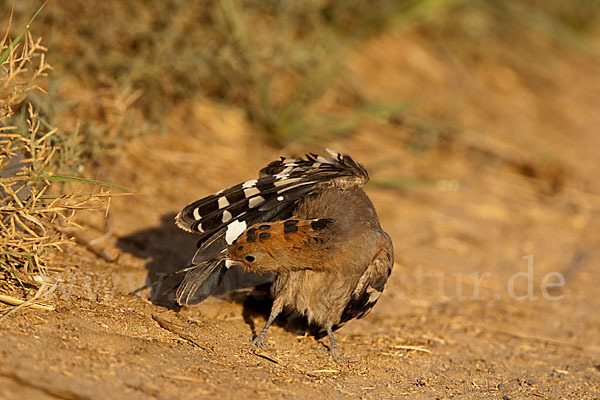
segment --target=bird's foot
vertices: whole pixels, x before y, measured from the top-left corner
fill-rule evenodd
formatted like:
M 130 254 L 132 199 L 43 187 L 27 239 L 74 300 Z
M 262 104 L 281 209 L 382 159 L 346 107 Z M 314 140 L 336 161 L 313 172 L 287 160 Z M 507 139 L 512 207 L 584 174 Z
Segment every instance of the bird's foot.
M 331 323 L 326 326 L 326 330 L 330 340 L 330 353 L 336 362 L 352 362 L 359 361 L 359 358 L 357 357 L 352 358 L 344 356 L 339 349 L 337 343 L 333 334 L 332 325 Z
M 356 362 L 360 361 L 360 357 L 348 357 L 343 355 L 340 350 L 336 347 L 332 348 L 330 352 L 331 355 L 336 362 Z
M 261 332 L 251 341 L 251 344 L 257 347 L 264 347 L 264 346 L 266 343 L 266 335 Z

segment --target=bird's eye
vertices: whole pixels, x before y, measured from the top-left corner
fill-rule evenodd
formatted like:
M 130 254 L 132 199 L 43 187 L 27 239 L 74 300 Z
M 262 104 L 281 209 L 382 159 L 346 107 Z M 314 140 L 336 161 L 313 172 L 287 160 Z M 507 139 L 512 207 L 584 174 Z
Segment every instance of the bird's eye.
M 249 262 L 253 262 L 255 261 L 255 257 L 250 255 L 246 256 L 245 255 L 245 260 Z

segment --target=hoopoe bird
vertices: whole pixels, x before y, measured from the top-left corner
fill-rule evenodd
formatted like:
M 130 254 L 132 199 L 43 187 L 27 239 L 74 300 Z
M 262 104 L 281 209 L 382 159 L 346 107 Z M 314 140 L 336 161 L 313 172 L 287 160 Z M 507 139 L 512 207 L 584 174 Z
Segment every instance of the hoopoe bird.
M 258 178 L 244 182 L 189 204 L 176 217 L 176 223 L 180 228 L 199 235 L 198 249 L 176 294 L 179 305 L 197 304 L 212 294 L 231 266 L 238 266 L 247 271 L 274 276 L 271 291 L 274 301 L 266 325 L 253 341 L 256 346 L 264 345 L 269 327 L 284 309 L 304 315 L 311 324 L 326 332 L 329 338 L 331 354 L 336 358 L 342 357 L 332 332 L 351 319 L 364 317 L 376 303 L 391 273 L 394 262 L 392 241 L 387 233 L 382 230 L 374 206 L 362 188 L 369 178 L 365 168 L 348 156 L 328 150 L 330 158 L 307 153 L 306 158 L 290 159 L 282 157 L 260 170 Z

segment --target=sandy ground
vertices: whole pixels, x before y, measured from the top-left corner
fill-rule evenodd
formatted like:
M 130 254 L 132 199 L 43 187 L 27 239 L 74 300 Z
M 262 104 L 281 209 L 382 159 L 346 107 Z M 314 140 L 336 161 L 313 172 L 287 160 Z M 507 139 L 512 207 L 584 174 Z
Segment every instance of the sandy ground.
M 70 247 L 49 269 L 60 281 L 51 300 L 57 311 L 18 310 L 0 323 L 0 399 L 177 398 L 255 398 L 592 399 L 600 399 L 600 319 L 597 289 L 600 285 L 600 190 L 598 152 L 600 145 L 600 69 L 597 63 L 570 53 L 540 72 L 543 83 L 529 81 L 500 59 L 466 60 L 438 51 L 435 45 L 414 37 L 390 35 L 368 41 L 347 67 L 361 81 L 365 95 L 384 99 L 412 98 L 416 107 L 458 128 L 458 133 L 443 133 L 426 152 L 408 147 L 416 132 L 410 119 L 386 123 L 372 119 L 355 135 L 333 138 L 322 144 L 350 154 L 369 168 L 373 183 L 366 188 L 395 244 L 396 266 L 379 303 L 366 318 L 350 322 L 336 334 L 342 351 L 360 360 L 337 363 L 328 355 L 326 339 L 318 341 L 288 325 L 284 319 L 270 330 L 266 348 L 257 351 L 248 344 L 254 334 L 264 323 L 270 303 L 258 293 L 210 299 L 199 306 L 178 310 L 168 306 L 173 292 L 140 290 L 150 276 L 185 265 L 194 251 L 194 237 L 174 227 L 172 216 L 190 201 L 255 176 L 255 171 L 280 155 L 298 155 L 305 151 L 323 152 L 320 147 L 297 144 L 280 150 L 261 145 L 240 112 L 200 101 L 165 119 L 171 135 L 152 134 L 130 144 L 122 158 L 108 161 L 93 172 L 95 177 L 136 188 L 136 196 L 113 198 L 108 222 L 96 215 L 83 220 L 91 239 L 113 232 L 99 247 L 116 261 L 107 262 L 81 246 Z M 163 329 L 156 320 L 172 324 Z

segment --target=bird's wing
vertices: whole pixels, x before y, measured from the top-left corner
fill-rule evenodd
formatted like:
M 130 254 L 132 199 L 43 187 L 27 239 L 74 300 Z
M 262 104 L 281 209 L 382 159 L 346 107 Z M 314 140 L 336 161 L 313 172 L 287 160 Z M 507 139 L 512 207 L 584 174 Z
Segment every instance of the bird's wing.
M 354 318 L 362 318 L 368 313 L 378 300 L 385 287 L 387 280 L 391 273 L 394 264 L 392 244 L 391 240 L 387 234 L 380 230 L 379 233 L 380 244 L 377 252 L 369 265 L 360 278 L 356 287 L 351 295 L 350 299 L 341 316 L 340 325 Z
M 223 275 L 224 261 L 215 264 L 215 260 L 222 257 L 228 247 L 249 227 L 257 223 L 281 220 L 290 217 L 296 205 L 302 198 L 327 186 L 336 185 L 343 187 L 362 186 L 368 179 L 368 175 L 364 167 L 346 155 L 330 152 L 331 157 L 327 158 L 309 153 L 306 158 L 292 159 L 283 158 L 272 162 L 260 171 L 258 178 L 234 186 L 189 204 L 176 217 L 176 224 L 182 229 L 199 234 L 198 249 L 192 261 L 197 267 L 188 273 L 178 291 L 178 299 L 182 299 L 186 296 L 193 298 L 192 290 L 210 291 L 215 289 Z
M 199 249 L 192 262 L 198 263 L 212 259 L 229 245 L 250 226 L 259 222 L 272 221 L 288 218 L 296 205 L 304 196 L 315 192 L 328 185 L 353 186 L 361 186 L 369 179 L 365 169 L 348 156 L 337 153 L 328 158 L 312 154 L 306 155 L 306 159 L 281 159 L 271 163 L 260 171 L 259 178 L 242 183 L 189 204 L 176 217 L 176 224 L 182 229 L 200 234 L 198 245 Z

